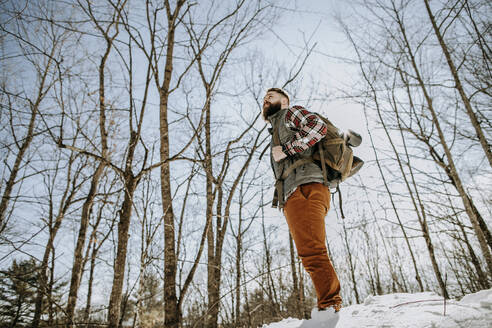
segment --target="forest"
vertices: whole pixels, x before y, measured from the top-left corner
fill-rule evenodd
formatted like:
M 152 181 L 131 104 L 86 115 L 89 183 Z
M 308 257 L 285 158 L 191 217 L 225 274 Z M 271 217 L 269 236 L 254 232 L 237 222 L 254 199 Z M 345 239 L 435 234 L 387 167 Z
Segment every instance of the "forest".
M 271 208 L 274 181 L 269 158 L 270 133 L 260 113 L 267 88 L 278 87 L 288 91 L 292 102 L 323 114 L 341 129 L 356 128 L 364 140 L 354 152 L 366 162 L 359 173 L 341 184 L 333 199 L 326 220 L 328 253 L 341 280 L 343 305 L 360 304 L 369 295 L 432 291 L 449 300 L 492 287 L 492 12 L 490 0 L 373 0 L 313 1 L 310 8 L 303 0 L 253 0 L 0 0 L 0 328 L 27 327 L 254 328 L 292 316 L 306 319 L 317 300 L 308 274 L 304 271 L 281 211 Z M 323 34 L 328 23 L 335 36 Z

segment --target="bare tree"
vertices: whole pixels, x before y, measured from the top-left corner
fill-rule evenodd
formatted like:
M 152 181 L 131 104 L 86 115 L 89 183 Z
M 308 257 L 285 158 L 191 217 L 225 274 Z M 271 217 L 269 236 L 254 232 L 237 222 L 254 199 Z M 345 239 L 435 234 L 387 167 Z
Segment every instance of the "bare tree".
M 243 175 L 240 185 L 238 199 L 238 221 L 237 230 L 235 233 L 232 225 L 232 221 L 230 221 L 231 229 L 231 233 L 234 238 L 236 243 L 235 262 L 235 300 L 235 306 L 233 310 L 233 320 L 235 325 L 238 326 L 241 324 L 241 306 L 242 302 L 241 293 L 241 284 L 243 280 L 243 268 L 244 262 L 243 257 L 244 251 L 244 242 L 243 237 L 251 227 L 256 217 L 262 206 L 256 208 L 252 215 L 245 217 L 244 213 L 248 204 L 255 200 L 255 195 L 247 200 L 248 190 L 252 189 L 252 181 L 257 180 L 254 178 L 248 178 L 249 183 L 246 181 L 246 175 Z M 246 188 L 244 183 L 248 183 Z
M 440 143 L 443 149 L 448 164 L 448 168 L 455 184 L 455 186 L 463 202 L 466 212 L 475 231 L 476 236 L 479 241 L 480 246 L 491 275 L 492 273 L 492 255 L 485 238 L 484 233 L 480 226 L 478 219 L 471 205 L 470 200 L 465 190 L 461 179 L 455 164 L 453 156 L 447 142 L 443 131 L 435 108 L 434 109 L 432 98 L 428 91 L 425 83 L 418 67 L 413 49 L 408 40 L 405 27 L 398 10 L 393 3 L 393 12 L 397 21 L 400 33 L 408 55 L 408 59 L 415 75 L 415 78 L 421 89 L 427 105 L 427 109 L 432 117 L 432 121 L 438 134 Z
M 68 213 L 75 200 L 76 195 L 84 181 L 81 176 L 82 170 L 86 163 L 83 162 L 79 164 L 77 160 L 78 154 L 72 152 L 67 160 L 67 169 L 66 176 L 62 176 L 61 169 L 62 154 L 58 152 L 58 161 L 60 161 L 55 168 L 53 174 L 48 175 L 45 179 L 48 199 L 45 223 L 47 225 L 49 234 L 41 261 L 38 276 L 39 282 L 39 286 L 36 297 L 33 319 L 31 326 L 34 328 L 38 327 L 40 323 L 44 298 L 48 295 L 48 275 L 49 261 L 54 251 L 54 241 L 63 221 Z M 61 191 L 61 196 L 58 201 L 56 186 L 58 183 L 58 179 L 65 179 L 64 183 L 64 187 Z
M 55 82 L 56 78 L 55 69 L 61 60 L 58 55 L 68 34 L 54 28 L 53 34 L 46 34 L 45 44 L 31 34 L 31 27 L 24 17 L 23 12 L 26 8 L 21 7 L 8 8 L 8 4 L 2 4 L 2 10 L 9 18 L 5 24 L 0 24 L 0 31 L 3 35 L 1 38 L 16 45 L 9 49 L 16 51 L 10 56 L 20 56 L 23 60 L 22 64 L 17 62 L 17 65 L 29 65 L 32 70 L 36 72 L 36 82 L 32 89 L 19 90 L 19 85 L 15 79 L 5 76 L 0 86 L 2 95 L 2 120 L 10 129 L 12 142 L 1 146 L 6 150 L 5 162 L 10 168 L 1 184 L 0 217 L 0 235 L 6 230 L 9 217 L 8 208 L 13 198 L 14 186 L 25 179 L 19 176 L 22 172 L 23 163 L 26 159 L 27 152 L 36 134 L 35 130 L 38 125 L 38 117 L 42 104 Z M 7 164 L 7 159 L 12 156 L 14 160 Z M 21 106 L 27 108 L 26 113 L 20 109 Z M 41 3 L 39 9 L 44 10 Z M 50 28 L 40 25 L 44 29 Z
M 361 4 L 370 13 L 366 17 L 368 22 L 383 34 L 373 34 L 375 38 L 354 40 L 353 35 L 347 34 L 356 52 L 356 63 L 359 67 L 364 88 L 358 96 L 367 108 L 374 108 L 378 124 L 382 125 L 400 173 L 399 177 L 407 191 L 426 244 L 437 281 L 444 296 L 449 295 L 444 278 L 437 264 L 438 256 L 435 251 L 429 217 L 436 217 L 425 203 L 424 191 L 430 188 L 417 181 L 416 175 L 424 175 L 439 182 L 432 172 L 423 172 L 411 161 L 422 161 L 422 154 L 411 153 L 409 147 L 415 147 L 413 140 L 417 140 L 420 144 L 419 148 L 427 153 L 427 159 L 433 160 L 445 173 L 462 202 L 490 271 L 489 229 L 482 222 L 482 218 L 471 197 L 466 191 L 462 181 L 462 175 L 457 164 L 460 158 L 453 150 L 457 143 L 465 144 L 467 140 L 456 140 L 460 133 L 456 123 L 446 118 L 445 113 L 446 104 L 433 96 L 435 91 L 442 88 L 421 57 L 428 49 L 432 49 L 429 39 L 431 31 L 437 32 L 432 26 L 422 24 L 417 27 L 411 19 L 419 19 L 405 14 L 411 9 L 422 9 L 412 2 L 397 3 L 393 1 L 386 6 L 378 2 Z M 453 15 L 447 9 L 442 12 L 447 13 L 440 31 L 447 30 L 458 14 L 452 7 Z M 400 142 L 396 144 L 393 130 L 400 134 Z M 419 281 L 420 288 L 423 288 L 424 275 Z M 442 187 L 438 184 L 434 190 L 442 191 Z M 420 34 L 413 33 L 419 28 Z M 391 175 L 397 178 L 396 174 Z
M 87 1 L 86 6 L 82 5 L 80 7 L 89 18 L 104 39 L 106 44 L 106 48 L 100 60 L 98 69 L 99 77 L 99 86 L 98 90 L 99 96 L 99 132 L 101 140 L 101 148 L 100 153 L 103 158 L 108 158 L 108 151 L 106 111 L 107 104 L 105 95 L 106 75 L 105 73 L 107 60 L 113 47 L 113 43 L 119 32 L 118 24 L 121 16 L 120 12 L 125 5 L 126 1 L 120 1 L 114 5 L 110 21 L 105 26 L 101 24 L 101 20 L 95 16 L 91 3 Z M 74 262 L 72 272 L 67 306 L 66 310 L 67 316 L 67 325 L 74 324 L 73 319 L 83 268 L 83 252 L 90 215 L 96 195 L 98 189 L 98 185 L 106 165 L 104 162 L 100 161 L 97 166 L 92 176 L 90 187 L 82 208 L 79 231 L 76 245 L 74 253 Z
M 91 216 L 93 222 L 88 224 L 91 226 L 92 230 L 85 253 L 83 268 L 89 261 L 89 274 L 87 278 L 87 294 L 86 301 L 82 316 L 83 321 L 88 327 L 90 323 L 90 317 L 92 306 L 92 300 L 94 279 L 96 278 L 95 273 L 98 257 L 104 244 L 108 239 L 112 233 L 114 228 L 117 223 L 117 208 L 113 209 L 108 216 L 112 217 L 110 218 L 106 232 L 100 227 L 104 222 L 106 214 L 105 209 L 113 204 L 109 197 L 111 193 L 111 189 L 116 185 L 114 178 L 109 184 L 109 188 L 103 192 L 104 195 L 98 204 L 98 208 L 93 211 L 97 214 Z
M 490 166 L 492 167 L 492 154 L 491 147 L 489 144 L 475 112 L 472 107 L 469 96 L 467 96 L 459 74 L 458 69 L 451 55 L 447 44 L 444 39 L 443 34 L 440 27 L 445 23 L 448 18 L 451 20 L 450 25 L 454 19 L 463 10 L 468 3 L 467 1 L 453 1 L 450 7 L 451 8 L 446 16 L 438 26 L 438 24 L 432 11 L 428 0 L 424 0 L 425 7 L 435 35 L 444 54 L 451 73 L 455 83 L 455 88 L 457 89 L 464 106 L 483 149 Z M 456 7 L 457 7 L 455 16 L 451 17 L 454 13 Z M 479 38 L 481 38 L 481 33 L 479 32 Z

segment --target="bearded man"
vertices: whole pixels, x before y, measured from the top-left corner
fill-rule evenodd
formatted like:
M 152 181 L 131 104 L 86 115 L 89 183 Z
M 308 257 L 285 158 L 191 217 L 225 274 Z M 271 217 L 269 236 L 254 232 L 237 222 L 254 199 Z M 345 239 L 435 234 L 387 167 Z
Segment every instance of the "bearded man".
M 278 206 L 282 208 L 299 256 L 305 269 L 310 275 L 317 294 L 317 305 L 311 313 L 312 319 L 303 322 L 301 328 L 316 327 L 330 328 L 335 327 L 338 320 L 342 301 L 340 294 L 340 283 L 328 255 L 325 240 L 326 233 L 324 219 L 330 207 L 330 189 L 324 185 L 323 171 L 315 162 L 307 161 L 302 165 L 291 170 L 288 168 L 294 161 L 305 158 L 312 158 L 313 146 L 328 133 L 326 124 L 315 114 L 300 106 L 294 106 L 290 107 L 288 94 L 280 88 L 269 88 L 263 100 L 263 118 L 271 124 L 272 139 L 271 144 L 271 165 L 277 182 L 274 200 L 274 207 Z

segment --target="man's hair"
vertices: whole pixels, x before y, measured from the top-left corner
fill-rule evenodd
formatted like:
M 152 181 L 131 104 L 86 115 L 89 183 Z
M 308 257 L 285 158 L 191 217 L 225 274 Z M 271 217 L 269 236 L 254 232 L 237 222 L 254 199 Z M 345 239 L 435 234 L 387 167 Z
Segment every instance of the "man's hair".
M 285 91 L 280 88 L 270 88 L 266 91 L 268 92 L 272 91 L 280 94 L 287 98 L 288 103 L 289 105 L 290 101 L 288 94 Z

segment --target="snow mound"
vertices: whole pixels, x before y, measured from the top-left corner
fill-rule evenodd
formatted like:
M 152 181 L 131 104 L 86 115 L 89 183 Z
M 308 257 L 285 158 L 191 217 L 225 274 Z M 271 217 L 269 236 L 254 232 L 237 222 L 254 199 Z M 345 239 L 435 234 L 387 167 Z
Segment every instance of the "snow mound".
M 483 290 L 479 292 L 472 294 L 467 295 L 462 298 L 460 302 L 460 303 L 467 304 L 480 304 L 480 306 L 486 309 L 492 310 L 492 289 L 488 289 L 490 290 Z
M 362 304 L 354 305 L 343 308 L 340 312 L 340 318 L 337 327 L 350 328 L 370 327 L 377 328 L 456 328 L 460 327 L 473 328 L 492 328 L 492 289 L 490 289 L 467 295 L 460 300 L 445 300 L 435 293 L 429 292 L 411 294 L 401 293 L 367 297 Z M 276 323 L 265 325 L 261 328 L 298 328 L 304 320 L 289 318 Z
M 301 324 L 303 320 L 302 320 L 291 318 L 290 317 L 288 318 L 276 323 L 272 323 L 268 325 L 263 325 L 264 328 L 298 328 Z

